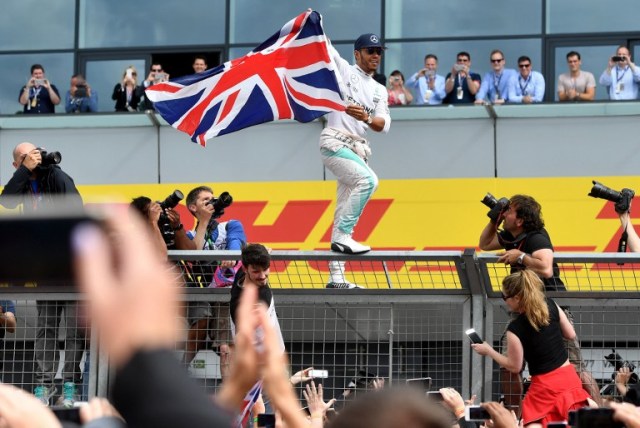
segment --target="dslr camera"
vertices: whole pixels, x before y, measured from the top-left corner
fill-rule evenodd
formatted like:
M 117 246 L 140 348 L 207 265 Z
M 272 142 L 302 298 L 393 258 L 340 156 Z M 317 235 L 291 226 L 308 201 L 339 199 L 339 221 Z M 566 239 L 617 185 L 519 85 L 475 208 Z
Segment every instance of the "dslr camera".
M 166 209 L 173 209 L 184 197 L 183 193 L 179 190 L 175 190 L 173 193 L 166 197 L 163 201 L 158 203 L 163 208 L 158 221 L 158 225 L 161 232 L 167 248 L 173 248 L 175 245 L 175 232 L 171 226 L 170 221 L 166 213 Z
M 481 203 L 490 208 L 489 213 L 488 211 L 487 216 L 491 219 L 492 223 L 496 223 L 498 219 L 499 215 L 507 209 L 509 205 L 509 200 L 505 197 L 501 197 L 500 199 L 496 199 L 491 193 L 487 193 L 481 201 Z
M 47 168 L 53 165 L 58 165 L 61 161 L 61 156 L 60 152 L 55 151 L 51 152 L 47 152 L 44 148 L 40 147 L 36 149 L 41 153 L 41 162 L 40 167 Z
M 635 191 L 631 189 L 625 188 L 618 192 L 594 180 L 592 180 L 593 186 L 588 196 L 605 199 L 615 203 L 615 210 L 619 215 L 629 211 L 632 199 L 635 195 Z
M 616 56 L 612 56 L 611 60 L 614 62 L 622 62 L 626 60 L 626 57 L 622 56 L 614 55 Z
M 218 198 L 213 198 L 206 204 L 211 204 L 214 208 L 214 212 L 210 220 L 214 220 L 220 217 L 224 214 L 224 210 L 228 207 L 233 203 L 233 199 L 231 195 L 225 191 L 220 194 Z
M 615 372 L 612 375 L 612 379 L 615 380 L 616 374 L 621 368 L 625 367 L 629 368 L 630 372 L 634 372 L 635 368 L 634 364 L 626 360 L 623 360 L 621 356 L 613 348 L 611 354 L 604 356 L 605 360 L 612 366 L 615 368 Z M 632 373 L 629 379 L 629 384 L 634 384 L 638 383 L 639 379 L 637 373 Z
M 76 98 L 86 98 L 88 94 L 87 93 L 87 88 L 86 84 L 82 83 L 84 84 L 79 84 L 76 86 L 75 97 Z

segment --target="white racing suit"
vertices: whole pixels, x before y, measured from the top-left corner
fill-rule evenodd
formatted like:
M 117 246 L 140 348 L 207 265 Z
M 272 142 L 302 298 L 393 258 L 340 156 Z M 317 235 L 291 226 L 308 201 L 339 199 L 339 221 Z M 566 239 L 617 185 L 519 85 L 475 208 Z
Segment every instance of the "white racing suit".
M 366 205 L 378 186 L 378 178 L 367 162 L 371 152 L 366 136 L 368 125 L 342 112 L 332 112 L 327 115 L 327 127 L 322 131 L 320 139 L 320 150 L 323 164 L 337 179 L 337 197 L 332 236 L 332 242 L 337 231 L 351 235 Z M 335 62 L 343 84 L 341 88 L 347 104 L 356 104 L 364 107 L 371 117 L 382 117 L 385 121 L 383 132 L 388 132 L 391 121 L 388 105 L 388 94 L 386 88 L 360 69 L 357 65 L 350 65 L 346 60 L 342 59 L 334 48 L 330 45 L 330 54 Z M 330 262 L 330 282 L 344 282 L 344 262 Z

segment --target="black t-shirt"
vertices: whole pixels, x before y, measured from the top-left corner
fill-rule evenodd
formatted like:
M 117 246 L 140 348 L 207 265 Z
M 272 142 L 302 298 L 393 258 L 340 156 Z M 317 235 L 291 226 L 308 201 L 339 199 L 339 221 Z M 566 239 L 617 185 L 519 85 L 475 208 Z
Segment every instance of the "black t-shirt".
M 514 249 L 518 249 L 523 252 L 528 254 L 532 254 L 536 251 L 543 249 L 549 249 L 553 252 L 553 247 L 548 232 L 543 228 L 538 231 L 527 232 L 515 237 L 508 231 L 499 231 L 499 243 L 507 250 Z M 554 261 L 553 266 L 553 276 L 548 278 L 542 278 L 546 291 L 566 291 L 564 284 L 559 276 L 559 266 Z M 518 266 L 512 266 L 512 273 L 522 268 Z
M 241 285 L 244 281 L 245 274 L 244 270 L 239 270 L 234 278 L 234 282 L 231 288 L 230 313 L 233 322 L 236 324 L 236 311 L 238 307 L 243 289 Z M 272 292 L 270 287 L 267 285 L 265 286 L 258 287 L 258 299 L 263 302 L 268 306 L 270 306 L 272 301 Z
M 529 322 L 525 314 L 521 314 L 508 325 L 508 330 L 516 335 L 522 343 L 524 351 L 524 358 L 527 362 L 529 366 L 529 371 L 531 375 L 535 375 L 547 373 L 561 366 L 568 360 L 568 353 L 565 347 L 560 324 L 560 317 L 558 308 L 555 302 L 551 298 L 546 298 L 546 302 L 549 309 L 550 325 L 541 327 L 539 331 L 535 331 L 533 327 Z

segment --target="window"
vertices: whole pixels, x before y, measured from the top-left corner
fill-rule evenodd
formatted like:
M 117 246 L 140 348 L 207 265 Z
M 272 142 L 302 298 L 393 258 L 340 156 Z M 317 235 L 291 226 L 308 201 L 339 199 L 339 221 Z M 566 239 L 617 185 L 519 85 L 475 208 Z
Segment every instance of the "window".
M 50 49 L 72 49 L 74 45 L 75 1 L 25 0 L 19 1 L 2 1 L 2 12 L 0 16 L 0 50 L 7 50 L 20 51 Z
M 131 0 L 116 2 L 109 0 L 81 0 L 80 9 L 79 48 L 146 46 L 205 45 L 224 43 L 225 25 L 225 0 L 191 0 L 185 4 L 171 0 Z

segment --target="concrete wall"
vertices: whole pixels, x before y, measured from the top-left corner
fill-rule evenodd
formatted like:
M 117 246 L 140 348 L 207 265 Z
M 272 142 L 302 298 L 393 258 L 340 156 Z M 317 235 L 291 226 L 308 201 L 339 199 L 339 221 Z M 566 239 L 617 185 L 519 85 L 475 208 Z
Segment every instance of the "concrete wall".
M 640 134 L 640 102 L 614 104 L 606 103 L 559 105 L 484 107 L 419 107 L 394 109 L 391 131 L 386 135 L 370 135 L 373 153 L 370 163 L 381 179 L 525 177 L 614 176 L 637 175 L 640 158 L 640 146 L 637 141 Z M 159 126 L 154 117 L 141 113 L 135 114 L 60 115 L 35 117 L 13 116 L 0 117 L 0 183 L 6 183 L 13 172 L 11 152 L 17 142 L 28 141 L 62 153 L 64 169 L 81 185 L 100 184 L 242 181 L 298 181 L 333 179 L 322 167 L 318 152 L 318 138 L 324 123 L 320 121 L 304 124 L 288 121 L 264 124 L 209 141 L 206 149 L 190 142 L 189 137 L 164 124 Z

